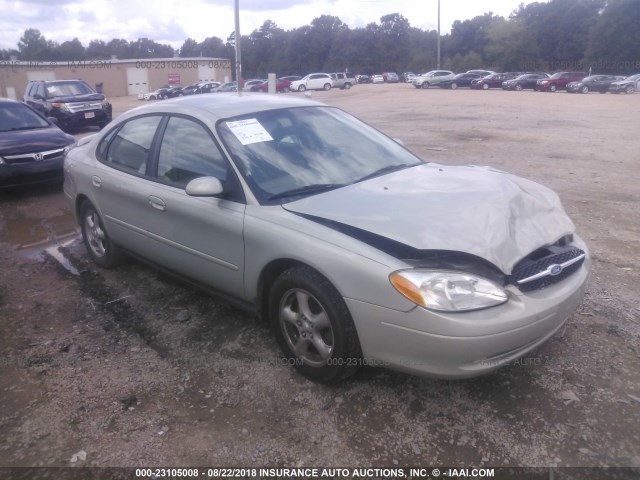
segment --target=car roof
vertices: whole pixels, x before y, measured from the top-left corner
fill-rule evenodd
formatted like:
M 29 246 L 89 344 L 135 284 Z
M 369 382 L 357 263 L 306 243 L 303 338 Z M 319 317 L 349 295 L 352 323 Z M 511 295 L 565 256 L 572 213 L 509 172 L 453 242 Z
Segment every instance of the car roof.
M 278 95 L 266 95 L 259 93 L 245 93 L 241 95 L 237 93 L 220 93 L 181 97 L 167 100 L 163 102 L 138 107 L 123 114 L 120 118 L 125 119 L 135 116 L 148 113 L 179 113 L 187 115 L 203 115 L 214 121 L 221 119 L 243 115 L 261 111 L 308 106 L 324 106 L 324 104 L 306 98 Z

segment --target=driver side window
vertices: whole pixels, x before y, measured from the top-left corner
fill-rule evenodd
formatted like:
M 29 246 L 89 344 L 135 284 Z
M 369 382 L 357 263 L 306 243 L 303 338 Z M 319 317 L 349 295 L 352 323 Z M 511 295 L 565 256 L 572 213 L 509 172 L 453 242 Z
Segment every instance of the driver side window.
M 158 180 L 183 189 L 193 179 L 204 176 L 212 176 L 218 178 L 224 183 L 227 178 L 227 165 L 221 152 L 212 138 L 204 127 L 198 123 L 181 117 L 174 116 L 170 118 L 167 124 L 160 147 L 158 162 L 157 175 Z

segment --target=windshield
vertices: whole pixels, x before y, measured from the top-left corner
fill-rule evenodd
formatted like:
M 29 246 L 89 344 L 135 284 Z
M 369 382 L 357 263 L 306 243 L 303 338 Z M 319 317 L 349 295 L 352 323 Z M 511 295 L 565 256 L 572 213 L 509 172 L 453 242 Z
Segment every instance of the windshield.
M 32 110 L 24 105 L 16 102 L 17 103 L 2 103 L 0 107 L 0 132 L 44 128 L 49 127 L 49 123 L 43 118 Z
M 82 82 L 76 82 L 58 83 L 47 85 L 46 90 L 46 94 L 47 98 L 69 96 L 75 96 L 95 93 L 89 86 Z
M 419 159 L 393 140 L 366 124 L 338 109 L 324 107 L 304 107 L 260 112 L 219 122 L 218 130 L 234 161 L 258 200 L 262 204 L 275 204 L 294 200 L 303 195 L 308 195 L 347 185 L 395 170 L 423 163 Z

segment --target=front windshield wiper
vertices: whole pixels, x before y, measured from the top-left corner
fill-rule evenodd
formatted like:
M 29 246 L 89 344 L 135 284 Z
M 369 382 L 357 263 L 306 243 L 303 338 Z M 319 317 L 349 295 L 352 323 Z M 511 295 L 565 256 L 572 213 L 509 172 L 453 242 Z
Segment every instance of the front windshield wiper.
M 388 165 L 377 170 L 359 179 L 356 183 L 357 183 L 395 171 L 404 169 L 412 165 L 404 164 L 399 164 L 395 165 Z
M 337 184 L 329 183 L 327 184 L 312 184 L 303 186 L 281 192 L 268 197 L 268 200 L 274 200 L 293 196 L 302 195 L 310 195 L 319 193 L 339 188 L 345 185 L 343 184 Z

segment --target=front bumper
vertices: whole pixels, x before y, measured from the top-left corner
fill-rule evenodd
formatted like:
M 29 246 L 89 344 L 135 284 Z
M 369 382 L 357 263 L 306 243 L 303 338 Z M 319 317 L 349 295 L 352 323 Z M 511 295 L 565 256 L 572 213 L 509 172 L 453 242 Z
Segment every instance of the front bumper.
M 63 171 L 64 155 L 57 158 L 45 161 L 14 164 L 0 164 L 0 189 L 5 189 L 36 184 L 45 183 L 58 182 L 63 180 Z
M 61 127 L 70 127 L 89 126 L 100 125 L 108 123 L 112 120 L 112 108 L 109 103 L 105 108 L 74 112 L 65 111 L 54 107 L 49 113 L 49 115 L 55 117 Z
M 417 307 L 408 312 L 401 312 L 351 299 L 345 299 L 356 325 L 365 361 L 368 365 L 381 366 L 418 375 L 448 378 L 461 378 L 477 376 L 490 372 L 519 358 L 543 344 L 565 325 L 568 318 L 581 302 L 589 275 L 590 263 L 588 259 L 574 275 L 552 286 L 524 294 L 511 287 L 509 301 L 501 306 L 465 313 L 440 313 Z

